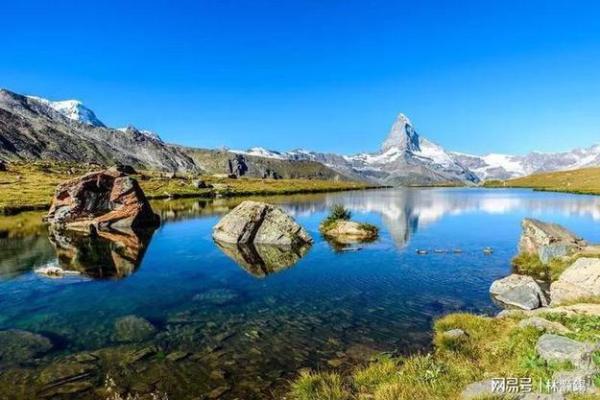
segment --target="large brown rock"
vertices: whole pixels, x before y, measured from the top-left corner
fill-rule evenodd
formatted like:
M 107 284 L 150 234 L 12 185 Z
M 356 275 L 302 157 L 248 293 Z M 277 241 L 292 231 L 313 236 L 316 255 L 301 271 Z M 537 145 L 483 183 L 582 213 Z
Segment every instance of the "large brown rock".
M 115 168 L 104 171 L 90 173 L 78 178 L 60 184 L 57 188 L 47 219 L 50 224 L 63 228 L 88 232 L 95 229 L 96 231 L 127 230 L 149 227 L 156 227 L 159 223 L 159 218 L 153 211 L 137 181 Z
M 547 223 L 534 219 L 525 218 L 522 222 L 522 232 L 519 244 L 519 252 L 529 254 L 537 254 L 542 262 L 546 264 L 553 258 L 565 256 L 571 254 L 576 251 L 582 250 L 587 244 L 584 240 L 558 224 Z
M 312 243 L 312 239 L 307 232 L 280 208 L 266 203 L 251 201 L 244 201 L 221 219 L 213 228 L 213 238 L 218 242 L 237 244 L 246 244 L 250 243 L 283 246 L 300 246 Z

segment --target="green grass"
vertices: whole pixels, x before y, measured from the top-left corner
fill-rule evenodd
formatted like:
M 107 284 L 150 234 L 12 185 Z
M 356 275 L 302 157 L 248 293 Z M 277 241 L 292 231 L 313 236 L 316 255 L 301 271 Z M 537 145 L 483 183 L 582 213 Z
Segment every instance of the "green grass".
M 550 281 L 555 281 L 562 273 L 568 267 L 578 258 L 577 256 L 569 257 L 554 258 L 547 264 L 542 263 L 537 254 L 521 253 L 512 259 L 512 265 L 515 273 L 532 276 L 539 279 Z
M 149 199 L 195 197 L 234 196 L 310 193 L 350 190 L 360 190 L 374 187 L 363 183 L 344 181 L 297 179 L 284 179 L 278 180 L 264 179 L 240 179 L 218 178 L 211 176 L 196 176 L 180 174 L 173 180 L 156 171 L 139 171 L 140 175 L 134 175 Z M 14 162 L 9 164 L 8 171 L 0 172 L 0 214 L 13 214 L 28 210 L 48 209 L 56 187 L 60 183 L 92 171 L 102 169 L 102 167 L 58 162 Z M 201 178 L 214 188 L 198 189 L 194 187 L 193 182 Z
M 346 209 L 342 204 L 336 204 L 331 207 L 328 215 L 325 219 L 322 224 L 323 227 L 326 227 L 340 220 L 351 220 L 352 214 L 350 210 Z
M 415 399 L 444 400 L 458 399 L 465 386 L 476 381 L 499 377 L 532 378 L 534 383 L 550 379 L 556 371 L 572 369 L 569 364 L 547 363 L 536 355 L 535 346 L 542 333 L 534 328 L 519 328 L 518 323 L 523 316 L 498 319 L 457 312 L 442 318 L 434 323 L 434 348 L 433 353 L 394 358 L 382 357 L 365 366 L 357 366 L 354 371 L 341 377 L 335 373 L 335 379 L 331 380 L 331 372 L 305 372 L 292 383 L 291 398 L 298 400 L 342 399 L 357 400 L 410 400 Z M 584 316 L 570 317 L 553 314 L 553 318 L 573 330 L 572 338 L 580 340 L 590 340 L 600 333 L 600 318 Z M 442 333 L 455 327 L 464 330 L 468 335 L 458 339 L 450 339 Z M 324 397 L 325 389 L 336 392 L 336 397 Z
M 525 177 L 507 180 L 493 180 L 484 182 L 484 186 L 497 188 L 502 187 L 531 188 L 543 191 L 551 191 L 566 192 L 582 194 L 600 194 L 600 168 L 585 168 L 575 170 L 533 174 Z

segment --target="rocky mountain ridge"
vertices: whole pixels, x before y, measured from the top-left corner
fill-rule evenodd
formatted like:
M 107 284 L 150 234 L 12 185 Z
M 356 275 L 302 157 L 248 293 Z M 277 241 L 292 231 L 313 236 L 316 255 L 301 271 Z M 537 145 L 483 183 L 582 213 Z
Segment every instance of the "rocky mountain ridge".
M 131 125 L 125 128 L 115 129 L 108 127 L 80 102 L 75 100 L 53 102 L 39 97 L 25 96 L 0 88 L 0 160 L 12 161 L 43 160 L 99 164 L 107 166 L 117 163 L 130 165 L 142 169 L 152 169 L 161 171 L 277 178 L 346 179 L 340 174 L 319 163 L 312 161 L 273 160 L 269 158 L 239 155 L 228 151 L 189 148 L 165 143 L 157 133 L 139 129 Z
M 392 126 L 379 152 L 373 153 L 362 153 L 350 156 L 327 153 L 321 153 L 300 149 L 287 152 L 274 151 L 256 147 L 237 153 L 281 159 L 308 159 L 320 162 L 335 170 L 357 179 L 361 179 L 379 183 L 396 184 L 465 183 L 474 184 L 487 180 L 516 178 L 539 172 L 557 171 L 600 166 L 600 145 L 595 145 L 582 149 L 576 149 L 566 152 L 549 153 L 531 152 L 525 155 L 511 155 L 491 153 L 482 156 L 449 151 L 418 134 L 408 118 L 401 113 Z
M 398 115 L 378 152 L 347 155 L 300 150 L 281 152 L 257 147 L 246 150 L 216 150 L 191 148 L 165 143 L 158 134 L 132 126 L 116 129 L 108 127 L 88 108 L 77 100 L 53 101 L 33 96 L 24 96 L 0 88 L 0 160 L 51 160 L 96 163 L 107 165 L 115 163 L 131 164 L 136 167 L 175 172 L 186 172 L 272 178 L 349 179 L 387 185 L 478 184 L 484 180 L 513 178 L 544 171 L 566 170 L 600 165 L 600 145 L 561 153 L 532 153 L 522 156 L 495 154 L 480 156 L 448 151 L 437 144 L 419 135 L 408 118 L 402 114 Z

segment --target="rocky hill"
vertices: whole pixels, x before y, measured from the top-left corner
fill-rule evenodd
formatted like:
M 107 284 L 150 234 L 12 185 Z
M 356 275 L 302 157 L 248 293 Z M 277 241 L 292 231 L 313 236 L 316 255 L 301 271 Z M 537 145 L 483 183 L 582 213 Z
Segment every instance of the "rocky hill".
M 259 177 L 284 178 L 339 179 L 347 178 L 315 161 L 278 160 L 253 156 L 243 156 L 226 151 L 196 149 L 167 144 L 155 133 L 131 127 L 116 129 L 108 128 L 92 111 L 76 100 L 54 102 L 37 97 L 20 95 L 6 90 L 0 90 L 0 160 L 38 160 L 75 162 L 108 165 L 118 163 L 131 165 L 137 168 L 176 172 L 184 172 Z

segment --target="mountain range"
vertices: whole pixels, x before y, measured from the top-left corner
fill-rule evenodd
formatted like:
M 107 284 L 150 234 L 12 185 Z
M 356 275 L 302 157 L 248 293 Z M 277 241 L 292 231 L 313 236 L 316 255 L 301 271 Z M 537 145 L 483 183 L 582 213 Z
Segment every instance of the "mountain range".
M 165 143 L 158 134 L 131 126 L 116 129 L 108 127 L 91 110 L 77 100 L 53 101 L 33 96 L 25 96 L 0 88 L 0 160 L 51 160 L 96 163 L 107 165 L 114 163 L 129 164 L 138 167 L 164 171 L 221 174 L 268 178 L 351 179 L 386 185 L 417 185 L 460 184 L 475 185 L 485 180 L 514 178 L 538 172 L 574 169 L 600 165 L 600 145 L 559 153 L 544 153 L 534 152 L 524 155 L 491 154 L 480 156 L 450 151 L 418 134 L 409 119 L 403 114 L 398 115 L 378 152 L 347 155 L 300 150 L 283 152 L 257 147 L 246 150 L 220 150 L 193 148 Z

